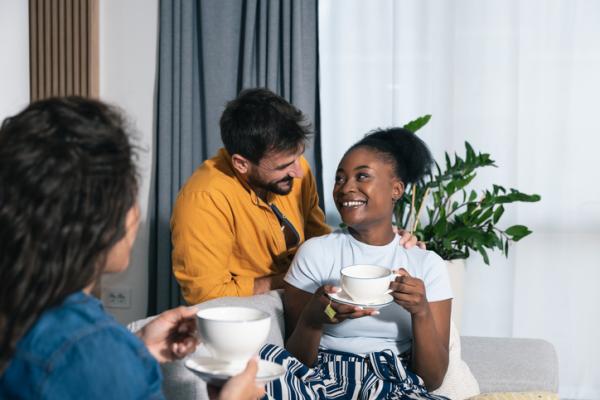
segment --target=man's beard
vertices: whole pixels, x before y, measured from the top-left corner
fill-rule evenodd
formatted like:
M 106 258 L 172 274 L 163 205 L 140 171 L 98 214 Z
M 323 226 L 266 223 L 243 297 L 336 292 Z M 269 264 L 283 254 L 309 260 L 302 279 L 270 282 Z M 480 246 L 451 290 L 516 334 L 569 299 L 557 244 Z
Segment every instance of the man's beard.
M 253 187 L 263 189 L 269 192 L 274 193 L 278 195 L 286 195 L 290 193 L 293 187 L 293 178 L 289 176 L 274 182 L 265 182 L 258 179 L 252 176 L 249 176 L 248 179 L 249 184 Z M 283 187 L 279 186 L 284 183 Z M 289 182 L 289 186 L 285 183 Z

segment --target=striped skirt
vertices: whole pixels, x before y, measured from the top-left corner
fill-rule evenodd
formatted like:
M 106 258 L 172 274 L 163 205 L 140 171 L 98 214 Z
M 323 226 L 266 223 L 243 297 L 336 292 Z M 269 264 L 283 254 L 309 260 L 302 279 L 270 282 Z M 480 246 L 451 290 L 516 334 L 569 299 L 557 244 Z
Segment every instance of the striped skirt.
M 418 399 L 447 400 L 446 397 L 435 395 L 428 393 L 421 378 L 406 368 L 406 361 L 397 356 L 389 350 L 369 354 L 365 357 L 349 353 L 326 350 L 319 350 L 318 359 L 314 367 L 310 368 L 299 361 L 283 348 L 268 344 L 260 350 L 260 358 L 283 365 L 287 371 L 284 377 L 266 385 L 267 399 Z

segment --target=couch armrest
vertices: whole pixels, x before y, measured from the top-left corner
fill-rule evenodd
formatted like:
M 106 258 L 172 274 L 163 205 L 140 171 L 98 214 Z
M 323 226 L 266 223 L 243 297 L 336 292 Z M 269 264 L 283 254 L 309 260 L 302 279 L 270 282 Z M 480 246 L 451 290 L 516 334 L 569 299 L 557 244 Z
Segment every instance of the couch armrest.
M 558 392 L 558 361 L 554 346 L 545 340 L 537 339 L 503 338 L 473 337 L 465 336 L 461 338 L 462 348 L 462 358 L 467 363 L 478 382 L 482 393 L 490 392 L 545 391 Z

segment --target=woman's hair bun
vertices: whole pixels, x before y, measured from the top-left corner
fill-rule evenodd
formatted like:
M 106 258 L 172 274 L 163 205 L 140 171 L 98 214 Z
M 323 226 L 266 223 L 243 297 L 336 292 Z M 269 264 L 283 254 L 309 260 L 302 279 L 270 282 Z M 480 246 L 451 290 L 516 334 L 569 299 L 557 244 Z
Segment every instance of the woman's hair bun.
M 414 183 L 423 178 L 425 174 L 429 173 L 433 163 L 433 159 L 427 145 L 411 131 L 404 128 L 394 127 L 395 128 L 379 129 L 375 130 L 369 133 L 362 139 L 350 148 L 347 153 L 358 147 L 369 147 L 389 157 L 395 164 L 396 175 L 405 183 Z

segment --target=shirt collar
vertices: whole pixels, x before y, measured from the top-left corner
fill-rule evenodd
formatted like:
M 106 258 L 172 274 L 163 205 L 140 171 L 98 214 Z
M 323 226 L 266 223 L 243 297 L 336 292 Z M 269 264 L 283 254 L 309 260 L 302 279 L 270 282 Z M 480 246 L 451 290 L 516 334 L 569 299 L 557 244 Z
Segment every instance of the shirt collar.
M 69 295 L 64 299 L 63 304 L 65 305 L 72 304 L 89 302 L 102 308 L 102 304 L 99 299 L 91 295 L 89 295 L 82 291 L 78 291 Z

